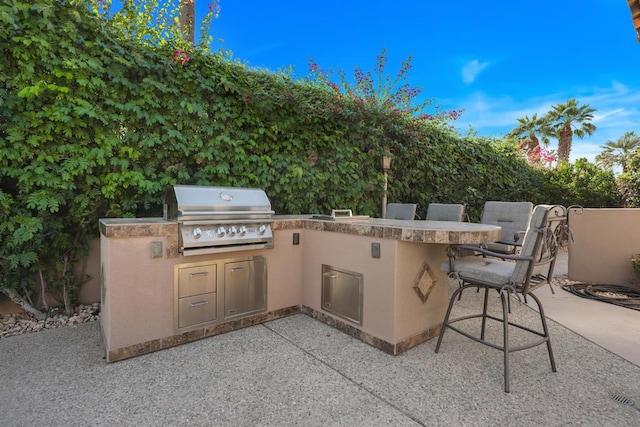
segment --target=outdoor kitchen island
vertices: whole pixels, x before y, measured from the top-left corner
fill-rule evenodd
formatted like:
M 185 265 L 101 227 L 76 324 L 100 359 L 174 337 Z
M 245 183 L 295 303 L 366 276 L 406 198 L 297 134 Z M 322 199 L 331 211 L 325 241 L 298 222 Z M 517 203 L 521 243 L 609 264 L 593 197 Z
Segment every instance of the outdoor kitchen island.
M 308 216 L 276 216 L 272 217 L 273 248 L 186 256 L 179 254 L 178 223 L 159 218 L 141 219 L 101 219 L 101 321 L 107 361 L 121 360 L 301 312 L 327 323 L 390 354 L 398 354 L 436 335 L 444 317 L 448 290 L 446 274 L 440 270 L 440 263 L 446 259 L 446 249 L 449 244 L 475 244 L 499 240 L 500 227 L 458 222 L 363 219 L 345 221 L 328 221 L 313 219 Z M 218 271 L 228 263 L 243 262 L 260 258 L 266 266 L 265 309 L 228 319 L 218 310 L 211 320 L 183 328 L 175 320 L 179 304 L 177 270 L 194 268 L 194 276 L 202 274 L 198 269 L 213 266 Z M 224 275 L 217 273 L 218 283 L 214 283 L 207 293 L 222 309 L 225 298 Z

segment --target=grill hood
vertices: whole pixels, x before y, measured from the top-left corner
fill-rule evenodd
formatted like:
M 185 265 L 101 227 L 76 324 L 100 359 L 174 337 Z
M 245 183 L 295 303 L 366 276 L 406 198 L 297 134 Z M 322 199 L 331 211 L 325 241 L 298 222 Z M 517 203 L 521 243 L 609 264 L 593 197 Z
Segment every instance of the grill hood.
M 251 219 L 268 219 L 275 213 L 271 209 L 271 204 L 266 194 L 262 189 L 250 188 L 221 187 L 189 185 L 177 185 L 167 191 L 164 202 L 164 220 L 177 220 L 182 222 L 191 221 L 244 220 Z

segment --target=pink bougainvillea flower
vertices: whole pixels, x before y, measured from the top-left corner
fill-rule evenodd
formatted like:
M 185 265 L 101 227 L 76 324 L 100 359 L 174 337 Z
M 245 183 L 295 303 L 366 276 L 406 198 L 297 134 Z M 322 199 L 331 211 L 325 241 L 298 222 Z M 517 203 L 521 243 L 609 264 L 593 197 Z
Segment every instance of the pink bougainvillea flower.
M 190 60 L 190 56 L 188 55 L 186 51 L 178 50 L 174 50 L 174 52 L 172 56 L 172 60 L 174 63 L 178 63 L 181 65 L 183 65 Z
M 318 153 L 312 150 L 309 150 L 308 153 L 308 161 L 315 164 L 316 163 L 318 159 Z

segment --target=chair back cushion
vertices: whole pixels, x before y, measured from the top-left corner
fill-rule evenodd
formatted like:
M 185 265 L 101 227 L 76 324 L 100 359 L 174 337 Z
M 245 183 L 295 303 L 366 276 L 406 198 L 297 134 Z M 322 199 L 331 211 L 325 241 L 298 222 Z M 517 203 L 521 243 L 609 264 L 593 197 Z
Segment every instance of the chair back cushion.
M 463 219 L 465 210 L 465 206 L 462 204 L 452 204 L 430 203 L 428 206 L 425 220 L 446 221 L 456 221 L 461 222 Z
M 417 205 L 415 204 L 403 203 L 388 203 L 385 218 L 386 219 L 412 220 L 416 217 L 415 216 Z
M 516 243 L 515 236 L 518 233 L 527 229 L 531 216 L 533 205 L 531 202 L 515 202 L 487 201 L 484 206 L 480 223 L 487 224 L 497 225 L 502 228 L 500 241 L 508 243 Z
M 526 261 L 517 261 L 513 273 L 512 282 L 515 284 L 521 284 L 525 283 L 529 275 L 541 271 L 543 266 L 550 264 L 556 257 L 562 230 L 560 226 L 566 224 L 567 216 L 567 210 L 563 206 L 555 205 L 537 205 L 534 210 L 521 247 L 520 256 L 535 258 L 529 271 L 531 263 Z

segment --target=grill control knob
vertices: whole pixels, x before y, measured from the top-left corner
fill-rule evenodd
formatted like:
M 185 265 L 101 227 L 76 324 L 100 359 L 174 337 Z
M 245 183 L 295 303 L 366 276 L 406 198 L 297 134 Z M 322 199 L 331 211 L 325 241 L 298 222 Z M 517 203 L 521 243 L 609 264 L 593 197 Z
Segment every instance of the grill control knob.
M 225 235 L 225 231 L 226 231 L 224 227 L 220 226 L 216 228 L 216 235 L 219 237 L 223 237 Z
M 237 230 L 235 226 L 228 227 L 227 234 L 232 237 L 236 235 Z
M 195 239 L 199 239 L 202 235 L 202 230 L 199 228 L 195 228 L 192 230 L 192 234 Z
M 258 234 L 262 235 L 266 232 L 267 228 L 267 226 L 263 224 L 258 227 Z
M 244 236 L 246 234 L 247 230 L 246 226 L 240 226 L 238 230 L 238 234 L 241 236 Z

